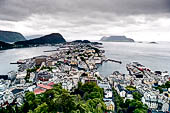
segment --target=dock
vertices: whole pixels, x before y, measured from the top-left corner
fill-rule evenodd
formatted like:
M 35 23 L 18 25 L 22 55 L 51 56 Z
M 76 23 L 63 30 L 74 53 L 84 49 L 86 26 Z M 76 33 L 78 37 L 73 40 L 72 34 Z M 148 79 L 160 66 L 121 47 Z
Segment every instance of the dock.
M 9 64 L 25 64 L 27 63 L 16 62 L 14 62 L 12 63 Z
M 117 63 L 122 64 L 122 62 L 120 61 L 115 60 L 111 59 L 106 59 L 106 63 L 108 61 Z
M 49 50 L 45 51 L 42 52 L 50 52 L 59 51 L 57 50 Z

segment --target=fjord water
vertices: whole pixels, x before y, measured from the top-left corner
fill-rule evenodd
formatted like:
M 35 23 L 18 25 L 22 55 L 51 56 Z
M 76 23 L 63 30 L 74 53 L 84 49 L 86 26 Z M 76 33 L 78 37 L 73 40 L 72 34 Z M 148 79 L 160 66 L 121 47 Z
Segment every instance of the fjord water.
M 126 43 L 120 42 L 122 43 L 114 42 L 104 42 L 103 45 L 105 52 L 106 57 L 116 60 L 118 60 L 122 61 L 122 64 L 115 63 L 109 62 L 105 63 L 101 66 L 99 66 L 98 70 L 101 74 L 102 75 L 106 76 L 111 74 L 111 73 L 115 71 L 119 71 L 123 73 L 127 73 L 126 68 L 126 64 L 131 62 L 136 61 L 148 67 L 153 70 L 168 71 L 170 72 L 170 43 L 148 44 L 150 43 Z M 21 48 L 19 49 L 12 49 L 1 51 L 0 52 L 0 74 L 6 74 L 10 71 L 13 70 L 17 70 L 17 65 L 10 64 L 11 62 L 15 62 L 20 59 L 32 58 L 33 57 L 41 55 L 49 55 L 53 53 L 49 52 L 51 53 L 44 53 L 43 51 L 49 50 L 53 50 L 57 47 L 45 46 L 43 47 Z
M 0 51 L 0 74 L 6 74 L 10 71 L 17 71 L 18 68 L 16 64 L 10 64 L 11 62 L 13 63 L 14 61 L 14 63 L 18 61 L 20 59 L 25 59 L 30 58 L 41 55 L 48 55 L 52 53 L 45 53 L 42 51 L 51 50 L 52 50 L 56 48 L 57 47 L 45 46 L 44 47 L 40 47 L 24 48 L 12 49 Z
M 115 63 L 109 62 L 105 63 L 101 66 L 98 69 L 98 70 L 102 75 L 107 76 L 114 72 L 114 71 L 118 71 L 122 73 L 127 74 L 128 73 L 126 69 L 126 64 L 132 62 L 136 61 L 140 63 L 154 71 L 158 71 L 156 70 L 162 71 L 166 71 L 170 72 L 170 43 L 168 42 L 160 42 L 159 44 L 141 43 L 127 43 L 119 42 L 121 43 L 115 42 L 104 42 L 103 44 L 105 52 L 105 55 L 109 58 L 122 61 L 122 64 Z

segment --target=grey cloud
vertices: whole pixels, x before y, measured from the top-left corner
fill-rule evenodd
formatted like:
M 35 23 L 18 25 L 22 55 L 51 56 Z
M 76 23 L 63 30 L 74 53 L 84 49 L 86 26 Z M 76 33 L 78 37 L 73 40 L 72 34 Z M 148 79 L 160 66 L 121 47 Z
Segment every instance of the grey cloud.
M 160 29 L 166 31 L 168 26 L 162 26 L 162 23 L 159 23 L 158 19 L 164 19 L 169 22 L 168 20 L 170 17 L 170 0 L 0 0 L 0 29 L 9 30 L 17 30 L 17 31 L 27 35 L 31 34 L 45 34 L 53 32 L 58 32 L 62 33 L 65 37 L 78 37 L 77 39 L 85 37 L 93 37 L 91 36 L 101 37 L 104 35 L 124 34 L 129 33 L 128 34 L 144 31 L 154 32 Z
M 34 14 L 43 15 L 43 14 L 56 15 L 67 15 L 75 18 L 80 18 L 88 16 L 93 17 L 98 13 L 100 14 L 108 13 L 111 15 L 109 16 L 120 15 L 126 16 L 129 15 L 133 15 L 146 14 L 150 15 L 159 14 L 169 13 L 170 9 L 170 4 L 169 0 L 49 0 L 51 1 L 43 0 L 0 0 L 0 19 L 3 20 L 16 21 L 20 21 Z
M 89 8 L 95 10 L 106 12 L 110 11 L 108 12 L 116 13 L 121 15 L 122 14 L 146 14 L 161 13 L 168 12 L 169 10 L 169 8 L 168 3 L 169 5 L 169 0 L 103 0 L 97 1 L 99 0 L 94 0 L 91 2 L 90 2 L 91 0 L 87 0 L 83 2 L 80 2 L 80 7 L 83 7 L 83 5 L 85 9 Z

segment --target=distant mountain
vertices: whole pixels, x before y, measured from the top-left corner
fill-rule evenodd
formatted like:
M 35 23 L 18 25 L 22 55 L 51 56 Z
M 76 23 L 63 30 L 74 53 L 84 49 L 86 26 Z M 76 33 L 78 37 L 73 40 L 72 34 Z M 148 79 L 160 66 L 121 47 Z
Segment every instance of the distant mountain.
M 17 32 L 5 31 L 0 31 L 0 41 L 7 42 L 12 42 L 21 41 L 25 41 L 26 40 L 23 35 Z
M 26 46 L 37 45 L 48 44 L 52 44 L 65 43 L 66 41 L 61 34 L 57 33 L 53 33 L 39 38 L 29 40 L 16 42 L 15 43 L 16 46 Z
M 0 41 L 0 50 L 6 49 L 10 49 L 14 47 L 12 46 L 14 45 L 10 44 Z
M 109 37 L 105 37 L 101 38 L 100 42 L 101 41 L 110 42 L 134 42 L 134 40 L 130 38 L 128 38 L 125 36 L 111 36 Z
M 44 36 L 42 35 L 29 35 L 31 36 L 26 36 L 24 37 L 28 40 L 38 38 Z

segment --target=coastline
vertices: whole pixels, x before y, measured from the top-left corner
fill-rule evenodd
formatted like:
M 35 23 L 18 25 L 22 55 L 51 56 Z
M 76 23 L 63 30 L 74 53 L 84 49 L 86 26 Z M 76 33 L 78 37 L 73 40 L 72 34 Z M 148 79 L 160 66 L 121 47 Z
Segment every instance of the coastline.
M 70 91 L 71 90 L 77 86 L 79 80 L 83 83 L 87 82 L 88 81 L 95 81 L 102 80 L 103 78 L 96 70 L 96 64 L 102 64 L 106 59 L 104 55 L 103 54 L 104 51 L 100 50 L 96 45 L 79 43 L 75 44 L 69 43 L 71 44 L 64 44 L 60 45 L 58 49 L 52 54 L 48 56 L 44 55 L 38 56 L 31 58 L 24 59 L 17 61 L 18 67 L 18 72 L 11 71 L 11 72 L 7 74 L 8 78 L 8 80 L 4 80 L 4 82 L 8 84 L 4 90 L 3 91 L 4 95 L 6 95 L 7 91 L 12 91 L 15 89 L 22 89 L 22 94 L 23 96 L 24 92 L 30 91 L 32 91 L 36 94 L 40 94 L 40 92 L 35 91 L 40 87 L 39 84 L 47 84 L 52 83 L 56 84 L 61 83 L 66 84 L 63 80 L 67 79 L 67 83 L 72 81 L 72 85 L 73 86 L 64 88 Z M 12 96 L 12 98 L 16 98 L 19 93 L 17 94 Z M 87 74 L 85 75 L 87 76 L 82 76 L 83 73 Z M 77 80 L 73 82 L 72 79 L 73 79 Z M 22 102 L 18 102 L 21 103 L 22 105 Z M 20 99 L 23 100 L 23 98 Z M 6 104 L 3 105 L 6 106 Z
M 17 61 L 19 68 L 18 72 L 16 73 L 12 71 L 7 75 L 8 79 L 3 81 L 6 85 L 2 95 L 9 95 L 9 91 L 18 90 L 20 91 L 14 95 L 12 92 L 10 97 L 12 97 L 9 103 L 12 103 L 14 99 L 18 98 L 18 94 L 23 96 L 23 97 L 19 97 L 22 100 L 24 99 L 24 95 L 26 92 L 30 91 L 34 93 L 34 95 L 38 95 L 42 94 L 51 89 L 52 89 L 54 84 L 61 84 L 62 88 L 70 92 L 74 92 L 75 88 L 77 88 L 80 81 L 83 84 L 94 82 L 100 87 L 105 89 L 104 90 L 105 95 L 102 98 L 103 102 L 107 105 L 108 100 L 113 103 L 115 103 L 115 106 L 118 107 L 118 105 L 114 98 L 122 98 L 125 102 L 121 104 L 126 104 L 126 99 L 135 100 L 134 92 L 142 95 L 139 101 L 142 105 L 147 104 L 148 107 L 147 110 L 152 107 L 145 100 L 145 96 L 146 92 L 148 95 L 151 93 L 157 96 L 161 96 L 162 87 L 161 84 L 167 84 L 170 77 L 168 72 L 163 72 L 151 69 L 138 62 L 133 62 L 129 63 L 123 62 L 123 64 L 127 64 L 126 68 L 129 72 L 126 74 L 119 71 L 113 70 L 109 67 L 107 68 L 113 72 L 104 77 L 98 70 L 103 63 L 108 62 L 112 63 L 113 62 L 118 65 L 122 66 L 121 61 L 113 60 L 113 58 L 106 58 L 107 53 L 103 53 L 106 52 L 100 48 L 102 47 L 91 44 L 87 44 L 79 43 L 76 44 L 71 43 L 67 44 L 63 44 L 56 48 L 56 50 L 52 49 L 48 51 L 53 53 L 50 55 L 45 55 L 35 56 L 30 58 L 24 59 Z M 157 90 L 155 86 L 152 86 L 157 82 L 160 86 L 158 87 L 160 91 Z M 164 103 L 161 104 L 167 104 L 167 99 L 168 98 L 164 97 Z M 16 101 L 22 106 L 23 102 L 24 101 Z M 3 103 L 3 107 L 6 107 L 7 105 Z M 122 94 L 121 92 L 122 91 L 126 94 Z M 159 97 L 156 101 L 159 101 Z M 104 87 L 106 84 L 107 88 Z M 154 108 L 156 109 L 157 104 Z

